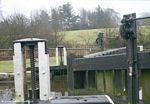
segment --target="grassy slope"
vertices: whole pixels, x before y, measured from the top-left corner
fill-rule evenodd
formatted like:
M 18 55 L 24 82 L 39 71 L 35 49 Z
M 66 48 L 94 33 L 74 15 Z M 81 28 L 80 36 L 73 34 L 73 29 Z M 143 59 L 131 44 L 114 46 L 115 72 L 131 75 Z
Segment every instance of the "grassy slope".
M 90 29 L 88 30 L 84 30 L 70 31 L 66 31 L 64 37 L 65 41 L 67 41 L 72 44 L 74 45 L 77 44 L 81 44 L 85 45 L 86 44 L 84 39 L 88 40 L 89 38 L 90 40 L 91 45 L 94 41 L 95 43 L 95 40 L 97 36 L 98 33 L 100 32 L 104 32 L 104 29 Z M 13 70 L 13 61 L 11 60 L 7 61 L 0 61 L 0 72 L 12 72 Z M 55 65 L 56 60 L 55 57 L 51 57 L 50 60 L 51 65 Z M 30 62 L 29 61 L 29 60 L 26 61 L 27 65 L 28 67 Z
M 104 32 L 105 34 L 105 29 L 91 29 L 87 30 L 83 30 L 71 31 L 66 31 L 64 37 L 65 41 L 66 41 L 73 44 L 73 45 L 77 44 L 81 44 L 85 45 L 86 44 L 85 41 L 86 40 L 90 39 L 90 42 L 91 44 L 94 43 L 97 36 L 99 32 Z M 11 61 L 0 61 L 0 72 L 12 72 L 13 68 L 13 62 Z M 142 35 L 144 35 L 144 41 L 149 41 L 150 33 L 150 26 L 142 26 L 141 29 L 142 29 L 141 32 L 142 30 Z M 55 62 L 55 57 L 51 57 L 53 58 L 50 58 L 50 61 L 51 65 L 54 65 L 56 61 Z M 29 65 L 29 61 L 27 61 L 28 66 Z
M 88 30 L 84 30 L 70 31 L 65 32 L 65 36 L 64 37 L 65 41 L 69 42 L 70 43 L 81 44 L 85 44 L 85 40 L 83 39 L 89 39 L 94 42 L 95 42 L 95 40 L 97 36 L 98 33 L 100 32 L 104 32 L 104 29 L 92 29 Z
M 90 39 L 90 43 L 94 43 L 96 38 L 97 38 L 98 33 L 101 32 L 105 33 L 105 29 L 91 29 L 87 30 L 82 30 L 70 31 L 66 31 L 64 37 L 65 41 L 69 42 L 67 43 L 81 44 L 85 45 L 86 44 L 85 41 L 86 40 Z M 149 36 L 150 38 L 150 26 L 141 26 L 140 29 L 145 42 L 149 42 L 150 41 Z M 118 33 L 118 28 L 117 31 Z M 114 35 L 113 33 L 112 35 Z
M 11 60 L 7 61 L 0 61 L 0 72 L 13 72 L 13 61 Z M 50 57 L 50 65 L 55 65 L 56 64 L 56 60 L 55 57 Z M 30 66 L 30 62 L 28 58 L 26 61 L 26 66 L 29 67 Z M 37 64 L 36 62 L 35 64 Z
M 0 61 L 0 72 L 12 72 L 13 68 L 13 64 L 12 60 L 8 60 L 10 61 Z

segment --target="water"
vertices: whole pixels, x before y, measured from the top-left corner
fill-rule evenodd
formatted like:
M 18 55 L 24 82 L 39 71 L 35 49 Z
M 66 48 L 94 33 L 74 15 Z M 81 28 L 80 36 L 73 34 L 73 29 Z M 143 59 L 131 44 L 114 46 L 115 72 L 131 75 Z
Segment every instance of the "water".
M 14 86 L 12 85 L 0 85 L 0 102 L 12 101 L 15 100 Z
M 9 85 L 3 86 L 5 85 L 1 86 L 0 87 L 0 104 L 19 104 L 15 102 L 15 98 L 14 87 L 13 85 L 7 86 Z M 127 104 L 127 97 L 125 96 L 111 96 L 111 97 L 115 103 L 116 104 Z M 34 102 L 30 101 L 25 101 L 27 102 L 18 103 L 21 104 L 50 104 L 50 102 L 48 101 L 38 101 Z M 140 101 L 140 104 L 150 104 L 150 102 L 146 101 L 148 102 L 144 101 Z

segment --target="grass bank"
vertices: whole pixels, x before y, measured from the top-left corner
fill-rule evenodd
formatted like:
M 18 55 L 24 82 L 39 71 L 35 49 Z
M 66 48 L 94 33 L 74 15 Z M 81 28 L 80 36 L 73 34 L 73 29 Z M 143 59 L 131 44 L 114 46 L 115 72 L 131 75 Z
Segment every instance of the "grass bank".
M 0 72 L 8 72 L 9 73 L 9 72 L 13 72 L 13 60 L 7 60 L 7 61 L 0 61 Z M 55 65 L 56 64 L 56 60 L 55 57 L 50 57 L 50 65 Z M 26 60 L 26 67 L 29 67 L 30 66 L 30 60 L 28 59 Z M 38 64 L 37 61 L 36 62 L 35 64 Z M 36 59 L 36 60 L 38 60 Z
M 65 41 L 69 43 L 74 44 L 86 45 L 88 42 L 88 44 L 92 44 L 96 42 L 95 41 L 99 32 L 103 32 L 106 30 L 102 29 L 90 29 L 88 30 L 82 30 L 70 31 L 66 31 L 64 37 L 64 41 Z

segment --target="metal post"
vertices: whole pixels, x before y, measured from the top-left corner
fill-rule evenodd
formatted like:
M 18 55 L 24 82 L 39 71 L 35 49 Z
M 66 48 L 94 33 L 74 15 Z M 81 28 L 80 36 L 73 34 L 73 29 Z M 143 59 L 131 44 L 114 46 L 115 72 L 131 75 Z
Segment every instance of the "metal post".
M 30 60 L 31 74 L 31 88 L 32 92 L 31 96 L 32 100 L 35 100 L 36 98 L 36 76 L 35 65 L 34 52 L 34 45 L 30 45 L 32 46 L 29 46 L 30 54 Z
M 134 12 L 133 14 L 125 15 L 123 17 L 122 24 L 120 28 L 120 31 L 122 36 L 127 42 L 127 53 L 126 51 L 128 62 L 127 78 L 128 82 L 128 100 L 129 104 L 138 104 L 139 102 L 139 81 L 138 76 L 139 78 L 138 72 L 139 74 L 138 70 L 137 53 L 137 40 L 136 25 L 136 21 L 127 21 L 130 20 L 134 20 L 136 18 L 136 14 Z
M 85 74 L 86 84 L 86 88 L 89 88 L 89 83 L 88 76 L 89 78 L 88 73 L 88 69 L 86 72 L 85 70 Z
M 134 39 L 130 39 L 128 40 L 127 41 L 127 49 L 128 65 L 129 65 L 128 70 L 128 78 L 129 80 L 128 93 L 130 97 L 129 99 L 131 104 L 136 104 L 138 103 L 139 93 L 139 88 L 138 79 L 138 75 L 137 60 L 137 47 L 136 42 L 138 42 Z
M 74 74 L 72 65 L 73 59 L 73 58 L 68 56 L 67 58 L 68 62 L 68 63 L 67 67 L 68 65 L 67 70 L 67 80 L 68 88 L 69 90 L 73 90 L 74 88 Z

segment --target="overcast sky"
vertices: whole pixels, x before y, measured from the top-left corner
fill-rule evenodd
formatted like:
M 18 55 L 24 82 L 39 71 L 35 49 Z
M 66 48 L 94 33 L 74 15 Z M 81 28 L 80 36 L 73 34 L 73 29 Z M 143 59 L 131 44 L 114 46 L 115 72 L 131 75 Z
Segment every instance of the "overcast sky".
M 74 10 L 76 13 L 82 8 L 89 9 L 91 10 L 95 8 L 99 5 L 104 9 L 105 8 L 112 8 L 116 11 L 120 13 L 121 15 L 130 13 L 135 12 L 139 16 L 141 12 L 150 12 L 150 0 L 1 0 L 1 8 L 3 11 L 3 15 L 6 16 L 7 16 L 15 12 L 23 13 L 24 14 L 28 16 L 30 16 L 31 11 L 42 9 L 51 11 L 50 10 L 50 8 L 59 6 L 60 5 L 64 4 L 68 2 L 72 5 Z

